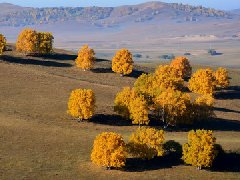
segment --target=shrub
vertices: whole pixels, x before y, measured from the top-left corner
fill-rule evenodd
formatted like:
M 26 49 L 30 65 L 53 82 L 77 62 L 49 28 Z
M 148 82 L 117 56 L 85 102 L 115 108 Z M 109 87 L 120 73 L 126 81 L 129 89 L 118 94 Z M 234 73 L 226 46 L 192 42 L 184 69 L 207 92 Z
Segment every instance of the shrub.
M 0 54 L 1 56 L 6 46 L 6 37 L 5 39 L 4 35 L 0 34 Z
M 216 81 L 216 85 L 221 88 L 226 88 L 228 87 L 230 83 L 229 80 L 228 72 L 225 68 L 219 67 L 221 68 L 218 68 L 214 75 L 215 75 Z
M 41 54 L 47 54 L 52 53 L 53 49 L 53 41 L 54 37 L 53 37 L 52 33 L 48 32 L 38 32 L 38 42 L 39 40 L 38 44 L 39 42 L 38 47 L 38 53 Z
M 177 57 L 172 61 L 170 66 L 176 68 L 178 70 L 179 74 L 182 78 L 187 78 L 191 76 L 192 72 L 192 68 L 190 64 L 188 59 L 185 57 Z
M 148 128 L 143 127 L 139 128 L 130 136 L 128 146 L 128 150 L 131 155 L 138 158 L 145 159 L 151 159 L 155 157 L 156 156 L 163 156 L 164 152 L 163 148 L 164 136 L 164 132 L 163 130 L 159 130 L 152 128 Z
M 112 167 L 119 168 L 125 166 L 126 156 L 126 146 L 121 135 L 118 134 L 113 132 L 104 132 L 100 134 L 95 138 L 91 155 L 91 159 L 93 163 L 98 164 L 96 165 L 107 167 L 108 169 Z
M 77 89 L 73 91 L 72 90 L 68 103 L 68 113 L 75 118 L 77 118 L 82 121 L 82 120 L 86 120 L 92 117 L 94 113 L 95 107 L 95 96 L 92 90 L 88 89 Z
M 216 80 L 214 74 L 214 73 L 211 69 L 207 68 L 208 69 L 200 69 L 194 73 L 189 81 L 189 86 L 190 91 L 204 95 L 213 95 L 214 91 L 216 87 Z
M 95 60 L 95 53 L 93 49 L 89 48 L 89 46 L 87 45 L 85 45 L 79 50 L 77 59 L 76 60 L 76 65 L 77 67 L 82 69 L 84 70 L 88 70 L 92 68 Z
M 122 75 L 126 75 L 131 73 L 133 69 L 133 63 L 132 54 L 126 49 L 122 49 L 120 50 L 119 50 L 113 58 L 112 61 L 112 69 L 113 71 Z
M 213 131 L 203 130 L 199 130 L 193 131 L 193 130 L 188 133 L 188 143 L 184 144 L 183 149 L 183 156 L 182 158 L 186 164 L 189 164 L 198 168 L 199 170 L 203 167 L 211 167 L 214 160 L 216 156 L 216 152 L 214 148 L 216 140 L 216 139 L 213 135 Z

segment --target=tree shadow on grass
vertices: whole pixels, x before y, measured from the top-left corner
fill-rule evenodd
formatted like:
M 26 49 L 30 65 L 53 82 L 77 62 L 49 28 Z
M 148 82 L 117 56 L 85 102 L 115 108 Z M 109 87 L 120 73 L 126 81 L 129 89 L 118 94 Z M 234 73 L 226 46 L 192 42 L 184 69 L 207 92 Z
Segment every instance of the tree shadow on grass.
M 215 95 L 215 98 L 218 99 L 226 100 L 227 99 L 240 99 L 240 86 L 231 86 L 224 91 L 217 92 Z
M 213 168 L 211 169 L 212 171 L 223 172 L 240 172 L 240 154 L 235 152 L 221 152 L 216 158 L 213 164 Z
M 228 112 L 239 113 L 240 116 L 240 111 L 233 110 L 225 108 L 215 107 L 214 108 L 215 111 Z
M 112 69 L 110 68 L 97 68 L 90 70 L 95 73 L 113 73 Z
M 44 59 L 60 60 L 75 60 L 77 57 L 77 55 L 73 55 L 61 53 L 52 53 L 52 54 L 36 55 L 33 57 L 40 57 Z
M 177 166 L 181 164 L 182 164 L 182 162 L 180 158 L 176 158 L 170 155 L 166 155 L 161 157 L 156 157 L 152 159 L 148 160 L 144 160 L 139 158 L 128 158 L 126 162 L 126 165 L 123 170 L 129 172 L 141 172 L 155 170 L 168 168 L 172 168 L 173 166 Z
M 122 116 L 113 114 L 109 115 L 110 114 L 97 114 L 93 116 L 90 121 L 91 122 L 98 124 L 101 124 L 113 126 L 132 126 L 132 122 L 129 120 L 124 119 Z
M 126 76 L 129 77 L 138 78 L 140 76 L 145 73 L 145 74 L 149 74 L 145 72 L 146 71 L 135 69 L 133 69 L 132 73 Z
M 24 64 L 34 65 L 38 65 L 52 67 L 71 67 L 72 65 L 67 63 L 63 63 L 52 61 L 45 61 L 45 60 L 43 61 L 35 59 L 25 58 L 18 57 L 14 57 L 6 55 L 4 55 L 0 57 L 0 60 L 3 61 L 11 63 Z

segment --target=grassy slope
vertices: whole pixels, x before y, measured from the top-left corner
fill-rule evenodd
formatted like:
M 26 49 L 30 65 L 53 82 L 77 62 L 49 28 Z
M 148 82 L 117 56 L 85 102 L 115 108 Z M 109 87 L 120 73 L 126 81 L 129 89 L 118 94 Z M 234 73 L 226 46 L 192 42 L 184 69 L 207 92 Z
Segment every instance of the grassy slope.
M 48 57 L 43 60 L 41 58 L 25 57 L 13 51 L 6 52 L 4 57 L 0 57 L 0 129 L 0 175 L 1 179 L 81 179 L 79 178 L 104 179 L 108 178 L 135 179 L 157 179 L 160 177 L 167 179 L 175 179 L 192 178 L 199 179 L 206 178 L 210 179 L 225 178 L 227 179 L 239 177 L 239 174 L 232 172 L 213 172 L 204 170 L 200 172 L 189 166 L 170 164 L 165 165 L 160 162 L 156 165 L 140 169 L 139 172 L 133 167 L 128 168 L 127 171 L 107 171 L 92 164 L 89 159 L 93 141 L 96 135 L 103 131 L 115 131 L 123 134 L 126 139 L 131 132 L 137 128 L 136 126 L 129 126 L 114 120 L 115 116 L 112 109 L 115 94 L 123 87 L 133 85 L 136 77 L 126 77 L 122 78 L 117 75 L 110 72 L 110 62 L 99 60 L 98 61 L 93 72 L 84 72 L 75 68 L 72 60 L 76 57 L 68 52 L 60 50 L 56 50 L 59 55 Z M 239 116 L 240 108 L 240 99 L 238 90 L 230 90 L 219 95 L 219 99 L 216 104 L 217 109 L 216 113 L 219 120 L 214 128 L 218 143 L 222 144 L 225 149 L 229 150 L 240 151 L 240 142 L 239 138 L 240 132 Z M 74 121 L 66 114 L 67 102 L 70 92 L 76 88 L 90 88 L 95 91 L 97 99 L 97 114 L 106 114 L 103 116 L 97 116 L 93 122 L 78 123 Z M 186 142 L 186 132 L 166 132 L 166 139 L 173 139 L 181 143 Z M 237 78 L 240 73 L 237 70 L 231 71 L 232 81 L 232 86 L 239 86 L 240 82 Z M 132 76 L 137 76 L 142 70 L 146 71 L 152 68 L 139 68 Z

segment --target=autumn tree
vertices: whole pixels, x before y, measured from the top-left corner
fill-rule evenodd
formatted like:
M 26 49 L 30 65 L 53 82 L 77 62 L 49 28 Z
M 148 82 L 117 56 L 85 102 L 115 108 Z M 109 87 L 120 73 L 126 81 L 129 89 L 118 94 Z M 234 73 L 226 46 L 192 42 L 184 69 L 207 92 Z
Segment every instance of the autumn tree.
M 132 133 L 132 134 L 129 139 L 129 143 L 127 145 L 129 153 L 134 157 L 145 159 L 151 159 L 157 156 L 163 156 L 164 152 L 163 148 L 164 136 L 164 131 L 162 130 L 158 130 L 153 128 L 149 128 L 141 127 L 136 130 L 136 132 Z
M 227 69 L 221 67 L 219 68 L 218 68 L 214 75 L 216 79 L 216 83 L 217 87 L 223 88 L 227 88 L 229 85 L 230 84 L 229 79 L 228 73 Z
M 200 69 L 198 70 L 194 73 L 189 81 L 189 86 L 190 91 L 204 95 L 213 95 L 214 91 L 216 87 L 216 80 L 214 74 L 214 72 L 209 68 L 205 69 Z
M 120 168 L 124 166 L 125 166 L 126 156 L 127 155 L 126 150 L 126 146 L 122 136 L 119 134 L 112 132 L 104 132 L 100 134 L 95 138 L 91 155 L 91 159 L 93 163 L 97 164 L 97 165 L 106 167 L 109 169 L 113 167 L 116 168 Z
M 181 124 L 185 124 L 184 121 L 180 121 L 189 109 L 188 108 L 191 103 L 189 95 L 180 91 L 169 89 L 168 89 L 155 98 L 154 99 L 154 103 L 155 111 L 161 119 L 165 125 L 172 125 Z
M 0 34 L 0 54 L 1 56 L 6 46 L 6 39 L 4 35 Z
M 89 46 L 87 45 L 85 45 L 79 50 L 77 59 L 76 60 L 76 65 L 79 69 L 80 68 L 84 70 L 88 70 L 92 68 L 93 68 L 93 66 L 95 59 L 95 53 L 93 49 L 89 48 Z
M 182 158 L 186 164 L 189 164 L 196 167 L 200 169 L 203 167 L 211 167 L 214 160 L 217 154 L 214 148 L 216 140 L 216 139 L 213 135 L 213 131 L 203 130 L 197 130 L 195 131 L 193 130 L 188 133 L 188 143 L 184 144 L 183 149 L 183 156 Z
M 89 119 L 90 118 L 93 116 L 95 108 L 95 96 L 93 91 L 89 89 L 77 89 L 73 91 L 72 90 L 68 103 L 68 113 L 75 118 L 78 118 L 80 121 Z
M 190 64 L 188 59 L 185 57 L 177 57 L 172 61 L 170 66 L 176 68 L 178 70 L 179 74 L 182 78 L 187 78 L 191 76 L 192 72 L 192 68 Z
M 37 31 L 34 30 L 29 28 L 25 28 L 19 35 L 16 44 L 16 50 L 20 52 L 28 53 L 32 54 L 33 53 L 37 53 L 38 51 L 38 35 Z
M 54 37 L 53 37 L 52 33 L 48 32 L 38 32 L 38 53 L 41 54 L 47 54 L 52 53 L 53 49 L 53 41 Z
M 160 65 L 156 70 L 155 72 L 153 86 L 154 89 L 158 88 L 162 91 L 164 91 L 166 89 L 173 89 L 180 90 L 183 86 L 184 81 L 180 75 L 179 74 L 178 70 L 173 67 L 172 67 L 168 65 Z
M 115 104 L 114 109 L 114 111 L 118 113 L 127 119 L 131 119 L 133 124 L 140 124 L 138 125 L 146 124 L 146 126 L 149 122 L 148 115 L 148 107 L 147 102 L 144 98 L 144 96 L 137 94 L 137 92 L 129 87 L 125 87 L 121 92 L 117 93 L 114 103 Z
M 112 70 L 117 73 L 119 73 L 122 77 L 122 75 L 126 75 L 131 73 L 133 69 L 133 62 L 134 64 L 133 60 L 132 55 L 127 49 L 122 49 L 118 51 L 115 55 L 112 60 Z

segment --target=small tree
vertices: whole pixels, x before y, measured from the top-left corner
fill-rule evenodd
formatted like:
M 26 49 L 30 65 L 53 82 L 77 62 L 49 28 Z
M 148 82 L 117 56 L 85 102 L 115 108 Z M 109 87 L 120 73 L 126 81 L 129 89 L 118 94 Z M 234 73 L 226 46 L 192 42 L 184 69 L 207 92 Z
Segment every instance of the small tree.
M 93 148 L 91 155 L 91 159 L 93 163 L 98 164 L 96 165 L 107 167 L 109 170 L 111 167 L 120 168 L 124 166 L 125 166 L 126 156 L 126 146 L 121 135 L 118 134 L 113 132 L 103 132 L 96 137 L 94 141 Z
M 158 96 L 154 99 L 155 109 L 155 110 L 161 118 L 164 124 L 167 125 L 173 125 L 185 123 L 181 121 L 178 120 L 182 120 L 181 119 L 189 109 L 188 108 L 190 103 L 190 96 L 187 94 L 180 91 L 177 91 L 169 89 L 169 90 L 163 92 Z
M 155 157 L 156 156 L 163 156 L 164 152 L 163 148 L 164 136 L 164 131 L 162 130 L 157 130 L 153 128 L 149 128 L 141 127 L 136 130 L 136 132 L 132 133 L 132 134 L 129 139 L 128 148 L 129 153 L 135 157 L 145 159 L 151 159 Z
M 170 66 L 175 68 L 179 71 L 179 75 L 183 78 L 187 78 L 191 76 L 192 72 L 192 68 L 190 64 L 188 59 L 185 57 L 177 57 L 172 61 Z
M 112 61 L 112 70 L 117 73 L 121 74 L 121 76 L 124 75 L 130 74 L 132 72 L 133 68 L 133 63 L 134 63 L 132 58 L 132 54 L 126 49 L 122 49 L 120 50 L 119 50 L 113 58 Z
M 203 130 L 199 130 L 193 131 L 193 130 L 188 133 L 188 143 L 184 144 L 183 149 L 183 156 L 182 158 L 186 164 L 189 164 L 198 168 L 199 170 L 203 167 L 211 167 L 214 160 L 216 156 L 216 152 L 214 148 L 216 140 L 216 139 L 213 135 L 213 131 Z
M 159 89 L 162 91 L 166 89 L 174 89 L 178 90 L 182 88 L 183 86 L 184 81 L 180 75 L 179 74 L 178 70 L 168 65 L 161 65 L 156 69 L 155 74 L 155 76 L 153 82 L 153 89 Z M 157 90 L 153 90 L 155 91 Z
M 93 116 L 95 108 L 95 96 L 92 90 L 88 89 L 77 89 L 73 91 L 72 90 L 68 103 L 68 113 L 75 118 L 78 118 L 80 121 L 89 119 L 90 118 Z
M 227 88 L 229 85 L 230 84 L 229 79 L 228 73 L 227 69 L 221 67 L 215 72 L 214 76 L 215 74 L 216 81 L 216 85 L 221 88 Z
M 189 81 L 189 86 L 190 91 L 204 95 L 213 95 L 214 91 L 216 87 L 216 80 L 214 74 L 214 73 L 211 69 L 207 68 L 208 69 L 200 69 L 192 75 L 191 79 Z
M 1 56 L 6 46 L 6 39 L 4 35 L 0 34 L 0 54 Z
M 29 53 L 36 53 L 38 50 L 38 35 L 37 31 L 34 30 L 29 28 L 25 28 L 19 35 L 16 44 L 16 50 L 20 52 Z
M 94 62 L 96 58 L 95 57 L 95 53 L 93 49 L 89 48 L 89 46 L 87 45 L 85 45 L 79 50 L 77 59 L 76 60 L 76 66 L 79 68 L 83 69 L 84 71 L 87 70 L 91 69 L 93 66 Z
M 38 53 L 41 54 L 47 54 L 52 53 L 53 49 L 53 41 L 54 37 L 53 37 L 52 33 L 48 32 L 38 32 Z

